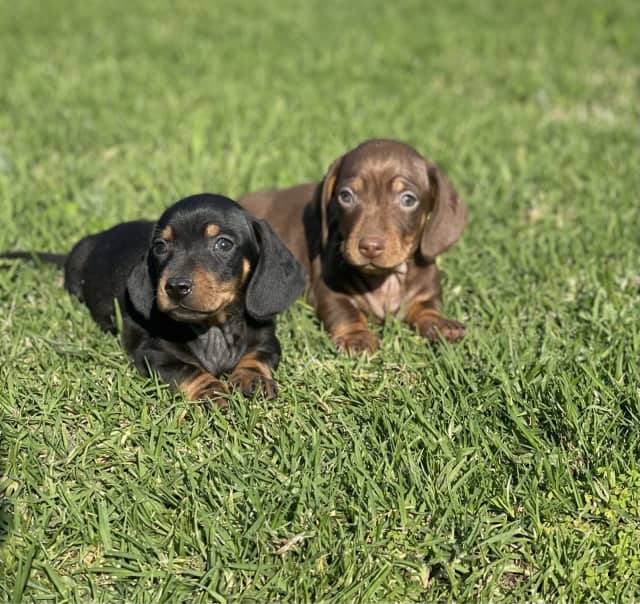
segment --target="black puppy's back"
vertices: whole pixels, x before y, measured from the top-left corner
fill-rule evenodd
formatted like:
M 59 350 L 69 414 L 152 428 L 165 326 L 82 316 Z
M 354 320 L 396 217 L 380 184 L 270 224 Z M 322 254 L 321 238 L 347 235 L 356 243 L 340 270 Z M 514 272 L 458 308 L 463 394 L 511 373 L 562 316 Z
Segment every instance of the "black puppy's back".
M 154 227 L 154 223 L 150 221 L 134 221 L 119 224 L 107 230 L 83 238 L 73 248 L 65 261 L 65 288 L 85 303 L 89 309 L 92 316 L 102 329 L 109 331 L 115 331 L 114 314 L 114 299 L 117 299 L 121 309 L 124 304 L 126 284 L 128 276 L 148 250 Z

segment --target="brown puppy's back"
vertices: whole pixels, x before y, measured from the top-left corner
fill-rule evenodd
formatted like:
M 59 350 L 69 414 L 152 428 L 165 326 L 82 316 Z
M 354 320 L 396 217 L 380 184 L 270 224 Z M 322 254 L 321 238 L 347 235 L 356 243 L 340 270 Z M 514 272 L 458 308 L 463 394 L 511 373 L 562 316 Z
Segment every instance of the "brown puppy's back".
M 307 298 L 338 348 L 351 352 L 374 351 L 378 346 L 378 340 L 368 329 L 368 318 L 383 321 L 388 314 L 399 315 L 431 341 L 438 341 L 441 337 L 454 343 L 465 335 L 464 325 L 441 315 L 442 297 L 436 258 L 456 242 L 466 225 L 467 211 L 465 204 L 440 168 L 405 142 L 386 139 L 373 139 L 364 142 L 333 161 L 320 183 L 308 183 L 285 189 L 247 194 L 239 202 L 249 212 L 267 221 L 307 270 Z
M 304 215 L 305 207 L 313 198 L 319 183 L 305 183 L 288 188 L 277 190 L 267 190 L 250 193 L 239 198 L 238 203 L 257 218 L 266 220 L 289 249 L 304 266 L 308 272 L 310 266 L 309 253 L 306 237 L 311 241 L 317 238 L 308 232 L 305 238 Z

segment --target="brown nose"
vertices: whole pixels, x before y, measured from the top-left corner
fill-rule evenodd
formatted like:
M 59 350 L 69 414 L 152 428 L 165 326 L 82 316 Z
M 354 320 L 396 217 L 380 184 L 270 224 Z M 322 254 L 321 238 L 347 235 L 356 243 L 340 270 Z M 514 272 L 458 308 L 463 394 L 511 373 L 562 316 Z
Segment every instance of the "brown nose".
M 384 251 L 385 245 L 385 240 L 378 237 L 364 237 L 359 240 L 358 247 L 359 251 L 366 257 L 372 259 L 380 255 Z

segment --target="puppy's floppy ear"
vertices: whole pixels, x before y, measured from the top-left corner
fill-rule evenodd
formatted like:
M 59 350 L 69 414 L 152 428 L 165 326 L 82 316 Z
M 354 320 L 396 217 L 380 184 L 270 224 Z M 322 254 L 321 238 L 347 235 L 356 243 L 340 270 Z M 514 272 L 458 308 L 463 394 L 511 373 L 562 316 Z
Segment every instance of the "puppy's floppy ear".
M 149 319 L 152 311 L 155 295 L 151 262 L 147 252 L 140 261 L 134 268 L 127 279 L 127 292 L 130 300 L 135 308 L 145 319 Z
M 420 250 L 423 257 L 428 260 L 433 260 L 457 241 L 465 227 L 467 220 L 467 208 L 465 203 L 460 199 L 445 175 L 436 165 L 427 162 L 426 167 L 434 202 L 431 213 L 426 222 L 421 239 Z
M 323 249 L 326 245 L 328 237 L 328 206 L 333 194 L 340 168 L 343 160 L 343 155 L 332 163 L 327 172 L 323 180 L 317 187 L 314 200 L 314 205 L 316 210 L 316 214 L 320 217 L 321 231 L 321 240 Z
M 257 240 L 259 251 L 258 261 L 253 271 L 247 288 L 245 305 L 247 313 L 253 318 L 260 321 L 268 320 L 278 313 L 283 311 L 298 297 L 302 294 L 305 282 L 305 274 L 302 266 L 264 220 L 254 220 L 252 224 Z

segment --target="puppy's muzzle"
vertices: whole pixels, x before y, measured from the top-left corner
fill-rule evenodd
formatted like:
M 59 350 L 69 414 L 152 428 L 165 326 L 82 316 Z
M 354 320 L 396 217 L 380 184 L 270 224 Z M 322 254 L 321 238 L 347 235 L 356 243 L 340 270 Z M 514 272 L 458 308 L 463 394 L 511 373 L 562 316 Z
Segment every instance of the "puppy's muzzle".
M 373 259 L 379 256 L 384 252 L 386 245 L 386 241 L 379 237 L 362 237 L 358 243 L 358 250 L 363 256 L 369 259 Z
M 180 301 L 189 295 L 193 289 L 193 281 L 182 277 L 174 277 L 166 280 L 165 291 L 170 298 L 175 301 Z

